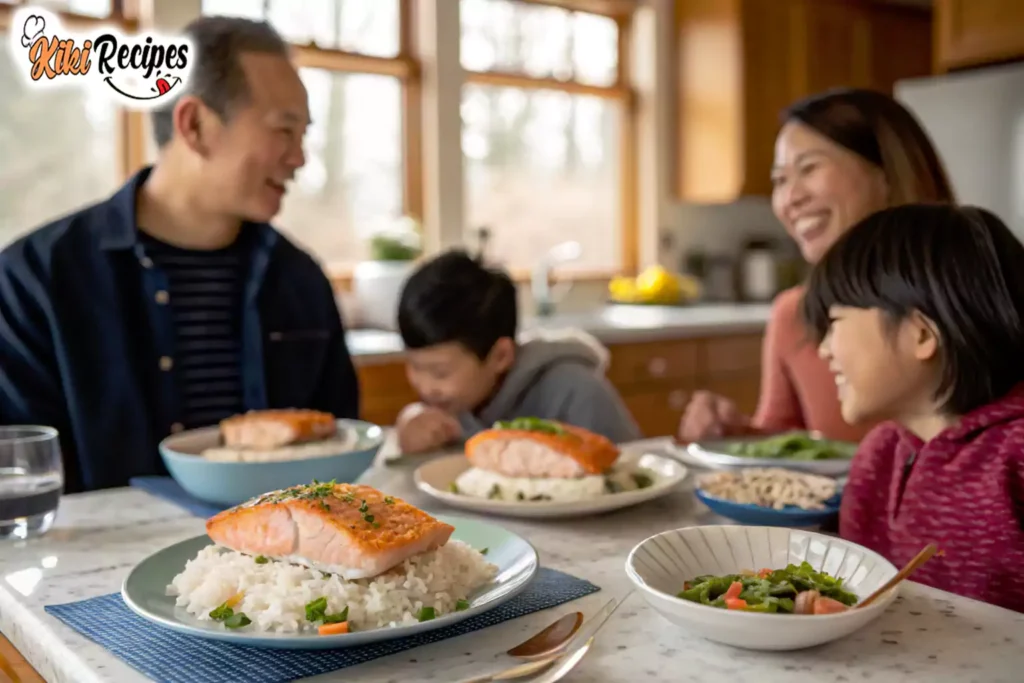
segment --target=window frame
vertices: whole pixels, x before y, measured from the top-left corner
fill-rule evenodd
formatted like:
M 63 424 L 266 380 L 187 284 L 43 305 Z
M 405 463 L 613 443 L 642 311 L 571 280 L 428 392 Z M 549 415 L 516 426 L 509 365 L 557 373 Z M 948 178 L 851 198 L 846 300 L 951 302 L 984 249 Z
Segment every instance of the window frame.
M 637 98 L 631 82 L 631 58 L 633 23 L 633 14 L 638 7 L 636 0 L 508 0 L 518 4 L 561 8 L 570 11 L 606 16 L 616 21 L 618 35 L 618 55 L 615 83 L 605 86 L 588 84 L 573 80 L 563 80 L 550 77 L 535 77 L 520 72 L 499 69 L 481 70 L 464 69 L 463 85 L 468 84 L 517 88 L 525 90 L 550 90 L 576 95 L 587 95 L 618 102 L 620 107 L 619 132 L 620 185 L 619 190 L 620 222 L 619 267 L 610 269 L 597 268 L 575 270 L 558 278 L 565 280 L 604 280 L 619 274 L 633 275 L 639 270 L 640 246 L 639 228 Z M 528 268 L 512 268 L 512 275 L 519 281 L 528 281 L 531 275 Z

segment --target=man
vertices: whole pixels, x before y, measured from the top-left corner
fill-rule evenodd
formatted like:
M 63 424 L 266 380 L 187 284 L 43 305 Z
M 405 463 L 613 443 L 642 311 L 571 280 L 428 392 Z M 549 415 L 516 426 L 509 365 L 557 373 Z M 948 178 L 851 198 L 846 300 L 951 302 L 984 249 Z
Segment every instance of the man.
M 317 263 L 267 224 L 280 210 L 286 185 L 304 163 L 302 141 L 308 123 L 307 96 L 283 41 L 268 25 L 238 18 L 200 17 L 186 28 L 194 44 L 192 76 L 183 94 L 170 108 L 153 113 L 154 132 L 161 149 L 156 167 L 143 169 L 111 198 L 38 229 L 0 253 L 0 424 L 48 424 L 60 430 L 68 492 L 125 485 L 132 476 L 166 473 L 156 445 L 170 433 L 216 423 L 232 414 L 253 409 L 294 407 L 326 410 L 341 418 L 358 416 L 359 391 L 332 288 Z

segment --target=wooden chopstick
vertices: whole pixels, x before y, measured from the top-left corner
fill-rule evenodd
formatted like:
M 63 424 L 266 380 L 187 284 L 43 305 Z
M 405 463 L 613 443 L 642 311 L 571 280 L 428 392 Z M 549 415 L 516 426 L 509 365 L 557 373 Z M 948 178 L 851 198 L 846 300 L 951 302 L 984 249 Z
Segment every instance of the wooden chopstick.
M 897 584 L 907 578 L 921 566 L 935 555 L 938 551 L 938 546 L 934 543 L 928 545 L 923 549 L 905 566 L 891 579 L 861 602 L 854 607 L 854 609 L 866 607 Z

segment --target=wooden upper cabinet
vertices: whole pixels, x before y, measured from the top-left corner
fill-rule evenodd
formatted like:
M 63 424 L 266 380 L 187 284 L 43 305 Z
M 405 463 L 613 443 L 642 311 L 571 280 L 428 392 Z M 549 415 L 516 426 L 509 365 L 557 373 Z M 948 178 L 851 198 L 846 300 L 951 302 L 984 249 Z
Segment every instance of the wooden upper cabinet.
M 1020 59 L 1024 59 L 1024 3 L 1019 0 L 934 0 L 935 32 L 935 71 L 940 72 Z
M 932 73 L 931 14 L 921 9 L 880 5 L 854 0 L 676 0 L 679 101 L 678 175 L 680 199 L 693 202 L 730 202 L 743 195 L 770 195 L 770 170 L 781 110 L 799 98 L 837 86 L 869 87 L 891 93 L 894 81 Z

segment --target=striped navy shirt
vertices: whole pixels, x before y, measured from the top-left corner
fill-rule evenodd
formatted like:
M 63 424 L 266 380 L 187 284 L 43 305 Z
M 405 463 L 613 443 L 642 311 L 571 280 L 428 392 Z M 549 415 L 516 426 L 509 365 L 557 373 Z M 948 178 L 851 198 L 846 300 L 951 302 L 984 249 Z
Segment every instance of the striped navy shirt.
M 243 412 L 241 361 L 241 322 L 242 296 L 247 260 L 242 238 L 227 248 L 207 251 L 182 249 L 160 241 L 140 231 L 140 236 L 149 258 L 168 278 L 168 289 L 164 302 L 162 293 L 158 293 L 158 303 L 167 303 L 171 307 L 176 337 L 174 369 L 180 392 L 182 412 L 180 422 L 185 429 L 214 425 L 224 418 Z

